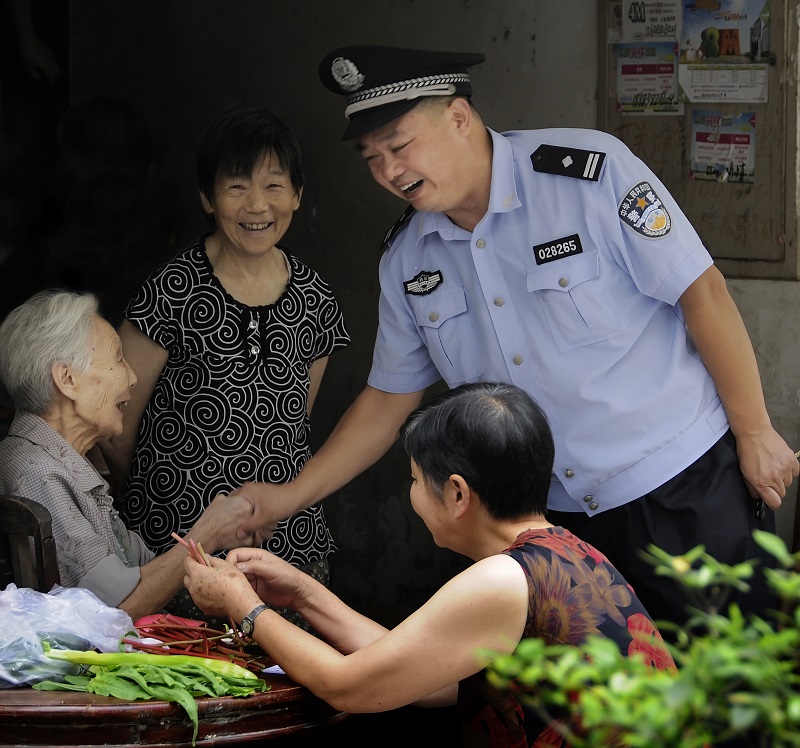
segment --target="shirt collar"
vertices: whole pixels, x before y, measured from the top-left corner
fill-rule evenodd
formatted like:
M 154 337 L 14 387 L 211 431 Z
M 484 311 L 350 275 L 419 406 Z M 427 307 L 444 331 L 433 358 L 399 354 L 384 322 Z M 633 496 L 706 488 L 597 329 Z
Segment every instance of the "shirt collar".
M 25 440 L 38 446 L 57 461 L 67 467 L 74 477 L 78 488 L 88 493 L 98 489 L 107 490 L 108 484 L 86 458 L 78 454 L 74 448 L 54 429 L 41 417 L 25 412 L 17 411 L 9 428 L 8 435 Z
M 504 213 L 516 209 L 522 205 L 517 192 L 514 171 L 514 154 L 509 140 L 491 129 L 486 128 L 492 138 L 493 148 L 491 186 L 488 213 Z M 420 213 L 417 223 L 417 242 L 430 233 L 437 232 L 446 241 L 470 238 L 471 233 L 457 226 L 442 212 Z
M 487 128 L 493 143 L 492 177 L 488 213 L 502 213 L 510 211 L 522 206 L 517 192 L 514 167 L 514 155 L 510 141 L 497 132 Z

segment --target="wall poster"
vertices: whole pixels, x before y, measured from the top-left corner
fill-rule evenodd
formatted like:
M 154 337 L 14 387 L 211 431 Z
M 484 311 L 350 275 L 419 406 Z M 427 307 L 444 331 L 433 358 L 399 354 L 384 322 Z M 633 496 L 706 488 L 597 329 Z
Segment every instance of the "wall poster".
M 693 102 L 706 102 L 710 101 L 767 103 L 768 97 L 767 83 L 770 54 L 769 0 L 694 0 L 683 4 L 678 75 L 681 100 Z
M 755 112 L 744 112 L 733 115 L 723 114 L 717 111 L 707 111 L 695 110 L 692 114 L 692 131 L 691 178 L 706 181 L 737 183 L 753 183 L 755 174 Z
M 625 113 L 664 114 L 679 114 L 683 112 L 683 105 L 678 96 L 676 46 L 674 42 L 641 43 L 621 44 L 616 46 L 617 62 L 617 91 L 618 111 Z
M 681 0 L 624 0 L 622 10 L 622 40 L 626 42 L 653 41 L 676 41 L 679 36 L 681 13 Z

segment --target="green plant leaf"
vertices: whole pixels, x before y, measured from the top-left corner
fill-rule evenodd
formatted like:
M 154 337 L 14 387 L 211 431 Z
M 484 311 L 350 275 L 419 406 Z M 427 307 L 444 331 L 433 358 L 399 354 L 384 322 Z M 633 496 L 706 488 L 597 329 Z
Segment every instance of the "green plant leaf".
M 650 672 L 638 657 L 625 657 L 611 640 L 591 636 L 579 647 L 548 645 L 540 639 L 522 640 L 513 654 L 487 660 L 487 676 L 499 687 L 522 688 L 522 697 L 548 718 L 567 713 L 569 722 L 582 728 L 572 744 L 579 747 L 603 745 L 614 735 L 617 745 L 668 748 L 703 748 L 737 738 L 744 744 L 774 748 L 800 748 L 800 574 L 796 572 L 800 554 L 789 554 L 781 538 L 758 530 L 753 534 L 760 546 L 777 558 L 783 569 L 764 568 L 766 580 L 790 606 L 791 613 L 774 612 L 767 620 L 743 613 L 737 604 L 725 605 L 731 589 L 747 589 L 757 561 L 728 565 L 717 562 L 701 545 L 676 558 L 653 546 L 645 556 L 654 566 L 654 573 L 683 583 L 693 614 L 682 627 L 669 627 L 677 642 L 669 647 L 678 670 Z
M 793 567 L 797 562 L 797 558 L 790 554 L 788 549 L 784 541 L 779 535 L 756 529 L 753 533 L 753 538 L 757 544 L 772 555 L 786 568 Z

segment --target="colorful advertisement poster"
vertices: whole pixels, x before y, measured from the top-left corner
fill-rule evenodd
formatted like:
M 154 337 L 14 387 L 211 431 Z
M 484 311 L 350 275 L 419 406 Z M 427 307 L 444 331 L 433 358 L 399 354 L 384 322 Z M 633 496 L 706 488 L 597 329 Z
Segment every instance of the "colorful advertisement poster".
M 682 0 L 623 0 L 622 7 L 622 42 L 659 41 L 676 41 L 680 36 L 680 25 Z
M 767 82 L 767 66 L 770 54 L 769 0 L 695 0 L 683 3 L 680 44 L 679 82 L 681 100 L 693 102 L 713 101 L 765 103 L 768 99 Z
M 618 111 L 625 113 L 664 114 L 678 114 L 683 112 L 683 104 L 679 102 L 677 78 L 677 49 L 674 42 L 656 42 L 658 43 L 621 44 L 617 46 L 617 95 Z
M 708 181 L 739 183 L 753 183 L 755 171 L 755 114 L 749 111 L 733 115 L 723 114 L 717 111 L 703 111 L 697 110 L 692 113 L 692 139 L 691 178 Z

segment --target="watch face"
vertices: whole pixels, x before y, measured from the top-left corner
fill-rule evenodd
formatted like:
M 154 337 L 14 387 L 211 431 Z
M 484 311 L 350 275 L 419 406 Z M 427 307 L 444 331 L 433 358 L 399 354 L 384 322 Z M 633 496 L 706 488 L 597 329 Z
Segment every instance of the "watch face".
M 258 606 L 246 616 L 242 619 L 241 628 L 242 632 L 247 636 L 251 636 L 253 634 L 255 618 L 268 607 L 265 605 Z

